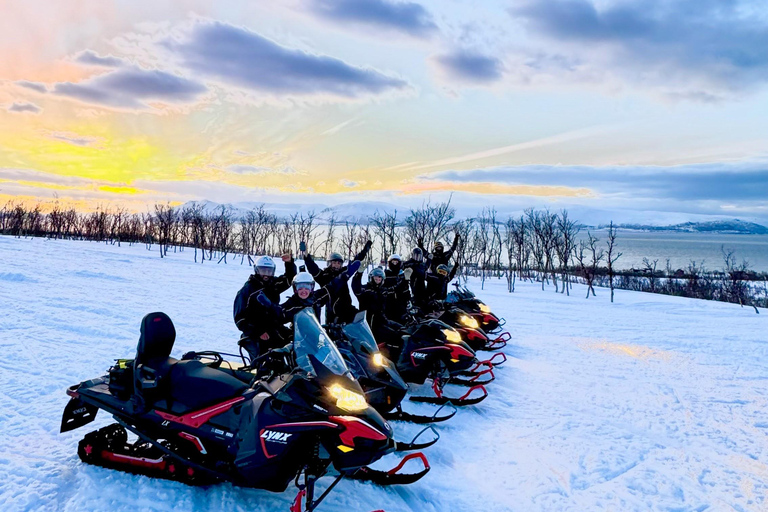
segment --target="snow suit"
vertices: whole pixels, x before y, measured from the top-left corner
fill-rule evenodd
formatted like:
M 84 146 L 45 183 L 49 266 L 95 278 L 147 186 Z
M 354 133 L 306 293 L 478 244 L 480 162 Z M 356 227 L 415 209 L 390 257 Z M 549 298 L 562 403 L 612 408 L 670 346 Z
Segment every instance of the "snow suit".
M 455 264 L 447 276 L 443 276 L 436 272 L 427 274 L 426 287 L 428 302 L 439 301 L 443 301 L 446 299 L 448 292 L 448 284 L 454 277 L 460 266 Z
M 326 308 L 325 317 L 325 323 L 330 324 L 338 321 L 344 323 L 351 322 L 359 311 L 353 306 L 348 286 L 332 287 L 330 299 Z M 346 272 L 348 266 L 342 266 L 340 269 L 336 270 L 329 266 L 321 270 L 314 261 L 311 255 L 306 255 L 305 260 L 306 268 L 320 287 L 326 286 L 339 276 Z M 353 261 L 362 261 L 366 256 L 372 243 L 368 242 L 362 251 L 356 255 Z
M 352 289 L 359 301 L 360 309 L 366 311 L 366 318 L 376 339 L 379 343 L 384 342 L 390 342 L 399 337 L 398 332 L 403 326 L 387 318 L 385 311 L 387 302 L 395 300 L 395 296 L 394 289 L 386 286 L 383 282 L 378 285 L 370 278 L 367 284 L 361 285 L 362 273 L 356 273 L 352 280 Z
M 430 262 L 428 267 L 432 272 L 436 272 L 437 267 L 441 264 L 448 265 L 451 258 L 458 244 L 459 239 L 459 235 L 456 234 L 450 249 L 448 251 L 444 251 L 437 248 L 429 254 Z M 417 244 L 421 248 L 425 255 L 428 254 L 421 241 Z
M 402 271 L 394 271 L 388 268 L 385 271 L 385 276 L 383 286 L 391 290 L 392 294 L 385 302 L 384 309 L 385 316 L 389 319 L 398 322 L 403 322 L 408 310 L 408 305 L 411 299 L 411 294 L 408 282 L 405 278 Z
M 427 270 L 430 265 L 430 260 L 420 261 L 412 258 L 403 263 L 403 270 L 411 268 L 412 272 L 409 280 L 409 284 L 414 305 L 420 308 L 427 302 L 427 298 L 426 283 L 425 284 Z
M 285 273 L 278 277 L 270 277 L 266 280 L 258 274 L 251 275 L 235 297 L 233 308 L 233 316 L 237 327 L 242 333 L 239 345 L 246 349 L 252 357 L 269 349 L 283 346 L 286 342 L 286 333 L 284 328 L 274 321 L 274 317 L 270 316 L 267 310 L 254 298 L 262 291 L 274 304 L 279 302 L 281 293 L 290 288 L 293 279 L 296 274 L 296 266 L 292 258 L 290 261 L 285 263 Z M 260 339 L 266 335 L 268 339 Z

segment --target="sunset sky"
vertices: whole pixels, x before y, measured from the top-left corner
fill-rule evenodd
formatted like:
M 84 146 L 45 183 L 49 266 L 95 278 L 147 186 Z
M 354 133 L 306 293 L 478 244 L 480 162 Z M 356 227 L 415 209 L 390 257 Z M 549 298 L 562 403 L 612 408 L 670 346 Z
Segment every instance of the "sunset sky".
M 29 199 L 74 201 L 81 206 L 124 205 L 139 211 L 149 203 L 191 201 L 337 204 L 356 201 L 381 201 L 403 206 L 446 197 L 473 205 L 560 206 L 716 215 L 768 220 L 768 5 L 764 1 L 714 0 L 418 0 L 154 1 L 0 0 L 0 201 Z

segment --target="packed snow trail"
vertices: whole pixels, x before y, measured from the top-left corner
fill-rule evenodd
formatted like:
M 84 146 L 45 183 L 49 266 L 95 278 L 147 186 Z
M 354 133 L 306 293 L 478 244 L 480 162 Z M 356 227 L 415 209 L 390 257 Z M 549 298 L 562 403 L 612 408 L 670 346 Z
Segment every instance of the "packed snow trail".
M 616 304 L 609 304 L 609 291 L 597 289 L 598 297 L 584 300 L 584 289 L 577 285 L 570 297 L 540 289 L 540 284 L 518 283 L 516 293 L 507 294 L 505 281 L 468 282 L 471 289 L 505 319 L 514 341 L 504 350 L 512 356 L 488 387 L 490 395 L 482 404 L 460 410 L 456 418 L 436 426 L 443 439 L 425 451 L 434 469 L 421 481 L 408 487 L 381 488 L 356 482 L 342 482 L 320 507 L 320 511 L 530 511 L 765 510 L 768 478 L 768 314 L 734 305 L 617 290 Z M 68 434 L 58 434 L 67 386 L 103 374 L 115 358 L 134 356 L 140 320 L 149 311 L 165 311 L 173 319 L 178 333 L 174 357 L 194 348 L 236 352 L 238 333 L 231 319 L 232 298 L 252 270 L 237 258 L 228 264 L 194 263 L 191 249 L 160 259 L 156 249 L 67 241 L 0 237 L 0 436 L 0 508 L 4 511 L 166 511 L 286 511 L 296 492 L 278 494 L 224 484 L 202 489 L 81 464 L 76 454 L 76 444 L 85 433 L 112 422 L 102 411 L 94 423 Z M 415 426 L 395 422 L 398 439 L 418 430 Z M 389 455 L 374 467 L 391 467 L 398 458 Z

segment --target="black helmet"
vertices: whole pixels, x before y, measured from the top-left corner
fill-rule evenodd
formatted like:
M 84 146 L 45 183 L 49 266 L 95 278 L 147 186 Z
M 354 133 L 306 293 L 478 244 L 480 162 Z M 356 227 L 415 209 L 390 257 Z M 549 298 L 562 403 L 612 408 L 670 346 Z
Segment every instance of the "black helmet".
M 401 256 L 397 254 L 393 254 L 389 256 L 388 261 L 388 266 L 390 270 L 397 271 L 400 269 L 402 262 Z
M 449 272 L 449 270 L 448 266 L 444 264 L 439 264 L 436 269 L 437 273 L 443 276 L 447 276 Z
M 423 259 L 423 251 L 418 247 L 417 247 L 412 250 L 412 258 L 417 261 L 422 261 Z

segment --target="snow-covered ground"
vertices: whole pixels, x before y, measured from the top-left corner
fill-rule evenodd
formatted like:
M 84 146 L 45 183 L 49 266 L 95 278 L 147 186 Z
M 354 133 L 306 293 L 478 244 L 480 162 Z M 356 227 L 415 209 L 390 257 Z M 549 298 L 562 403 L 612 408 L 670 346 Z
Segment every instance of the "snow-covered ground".
M 610 304 L 606 289 L 586 301 L 581 286 L 569 297 L 540 289 L 538 284 L 518 283 L 515 294 L 507 294 L 504 282 L 492 281 L 482 290 L 476 281 L 469 286 L 506 320 L 514 342 L 506 351 L 512 356 L 489 387 L 491 396 L 480 405 L 463 409 L 450 421 L 437 427 L 443 438 L 426 452 L 434 470 L 418 483 L 407 487 L 380 488 L 355 482 L 342 482 L 320 507 L 321 511 L 521 511 L 768 510 L 768 314 L 732 305 L 618 290 L 615 304 Z M 277 494 L 222 484 L 205 489 L 83 465 L 76 456 L 76 444 L 86 432 L 111 422 L 102 411 L 93 425 L 65 434 L 58 434 L 67 386 L 102 374 L 115 358 L 134 356 L 140 320 L 147 312 L 163 310 L 174 320 L 178 334 L 173 356 L 195 348 L 235 352 L 238 335 L 231 318 L 232 298 L 252 270 L 237 262 L 195 264 L 189 249 L 160 259 L 156 247 L 149 253 L 143 246 L 121 247 L 96 243 L 0 237 L 0 510 L 122 511 L 159 510 L 216 511 L 286 511 L 295 493 Z M 415 430 L 411 425 L 395 423 L 400 438 Z M 380 466 L 393 465 L 396 456 L 388 456 Z

